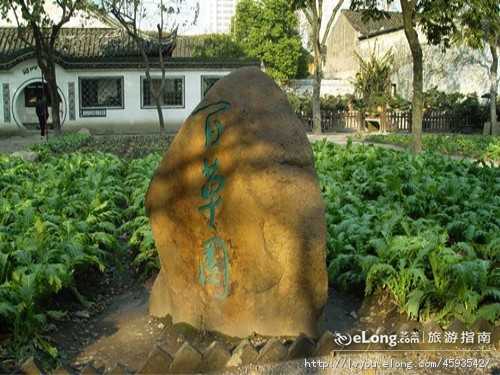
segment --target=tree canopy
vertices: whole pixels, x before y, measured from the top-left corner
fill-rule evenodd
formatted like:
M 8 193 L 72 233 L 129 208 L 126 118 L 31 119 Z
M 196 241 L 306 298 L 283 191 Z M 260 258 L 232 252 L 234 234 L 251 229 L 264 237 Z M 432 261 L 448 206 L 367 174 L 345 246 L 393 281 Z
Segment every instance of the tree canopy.
M 196 45 L 193 49 L 193 57 L 217 59 L 228 58 L 243 58 L 247 56 L 241 44 L 234 40 L 231 34 L 210 34 L 201 38 L 201 43 Z
M 52 123 L 57 133 L 61 132 L 60 105 L 60 99 L 57 90 L 56 71 L 55 67 L 56 53 L 55 46 L 61 30 L 75 15 L 78 11 L 84 11 L 94 9 L 98 9 L 95 4 L 87 0 L 58 0 L 53 3 L 60 12 L 60 16 L 49 13 L 46 4 L 46 0 L 0 0 L 0 15 L 5 18 L 9 13 L 14 16 L 17 26 L 18 35 L 26 47 L 33 49 L 40 69 L 47 84 L 51 105 Z
M 250 0 L 241 0 L 238 4 L 232 26 L 232 33 L 236 41 L 240 43 L 246 54 L 250 57 L 259 59 L 263 62 L 267 73 L 276 80 L 282 82 L 297 77 L 300 73 L 304 74 L 304 66 L 307 54 L 303 48 L 298 29 L 299 25 L 297 16 L 289 4 L 289 0 L 264 0 L 260 1 Z

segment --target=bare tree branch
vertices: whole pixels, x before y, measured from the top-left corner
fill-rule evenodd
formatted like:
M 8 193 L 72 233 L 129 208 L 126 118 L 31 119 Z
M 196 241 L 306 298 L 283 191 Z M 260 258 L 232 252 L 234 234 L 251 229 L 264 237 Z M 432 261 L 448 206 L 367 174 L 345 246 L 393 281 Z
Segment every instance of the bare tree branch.
M 339 0 L 337 4 L 333 10 L 324 32 L 321 44 L 324 46 L 326 44 L 329 33 L 338 12 L 342 6 L 344 2 L 344 0 Z

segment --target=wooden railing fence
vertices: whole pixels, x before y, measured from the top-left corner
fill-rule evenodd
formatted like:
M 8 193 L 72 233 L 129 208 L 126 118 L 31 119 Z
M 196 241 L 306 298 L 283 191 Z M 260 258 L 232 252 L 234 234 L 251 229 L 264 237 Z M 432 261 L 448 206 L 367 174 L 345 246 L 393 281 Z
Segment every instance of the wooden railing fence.
M 447 112 L 435 111 L 425 111 L 423 119 L 423 131 L 428 132 L 469 132 L 480 131 L 483 125 L 480 120 L 468 115 Z M 340 131 L 354 131 L 362 129 L 362 125 L 366 127 L 366 122 L 361 113 L 357 111 L 332 111 L 322 110 L 322 131 L 326 133 Z M 387 112 L 387 131 L 411 132 L 411 111 L 400 111 L 396 112 Z M 307 131 L 312 131 L 312 115 L 301 112 L 296 114 L 304 121 Z

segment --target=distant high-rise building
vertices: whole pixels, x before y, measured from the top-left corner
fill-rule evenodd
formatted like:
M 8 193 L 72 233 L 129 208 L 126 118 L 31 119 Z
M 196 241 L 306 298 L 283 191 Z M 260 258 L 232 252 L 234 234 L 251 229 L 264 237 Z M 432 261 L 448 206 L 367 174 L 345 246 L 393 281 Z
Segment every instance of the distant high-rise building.
M 208 27 L 208 33 L 226 33 L 230 32 L 231 24 L 231 20 L 235 13 L 238 0 L 209 0 L 209 10 L 208 14 L 209 18 Z

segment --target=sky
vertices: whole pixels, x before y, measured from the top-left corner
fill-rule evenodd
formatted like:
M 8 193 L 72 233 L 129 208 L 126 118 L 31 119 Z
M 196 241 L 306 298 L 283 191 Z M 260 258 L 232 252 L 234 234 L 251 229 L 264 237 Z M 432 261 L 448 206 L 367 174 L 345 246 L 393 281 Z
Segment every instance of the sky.
M 164 30 L 169 30 L 175 24 L 179 25 L 179 35 L 194 35 L 206 33 L 208 29 L 210 9 L 215 0 L 182 0 L 183 4 L 181 8 L 181 12 L 176 18 L 170 17 Z M 155 29 L 159 19 L 157 8 L 158 0 L 143 0 L 146 10 L 146 16 L 141 23 L 141 28 L 148 29 Z M 326 19 L 328 17 L 338 0 L 324 0 L 324 13 Z M 14 26 L 15 22 L 13 18 L 9 21 L 10 17 L 0 20 L 0 26 Z M 68 27 L 78 27 L 81 22 L 76 20 L 72 20 L 71 24 L 65 25 Z M 193 25 L 195 10 L 199 5 L 199 14 L 195 24 Z M 50 7 L 56 7 L 48 0 L 46 5 Z M 163 0 L 167 3 L 176 2 L 180 0 Z M 350 1 L 345 1 L 344 8 L 348 8 Z M 57 9 L 52 13 L 59 13 Z M 328 21 L 324 20 L 323 25 Z M 397 0 L 393 3 L 399 3 Z
M 179 27 L 179 34 L 190 35 L 203 34 L 208 28 L 209 19 L 208 18 L 210 8 L 214 1 L 212 0 L 185 0 L 185 7 L 184 14 L 180 15 L 179 19 L 189 19 L 191 22 L 193 18 L 192 14 L 193 8 L 199 3 L 199 16 L 195 25 L 187 25 L 183 27 Z M 333 9 L 337 1 L 338 0 L 324 0 L 324 14 L 329 14 Z M 146 0 L 151 5 L 147 7 L 149 11 L 154 10 L 153 2 L 157 2 L 157 0 Z M 156 24 L 153 17 L 151 17 L 148 22 L 154 28 Z M 350 2 L 346 0 L 344 8 L 348 8 Z M 152 11 L 151 14 L 156 13 Z
M 209 13 L 209 9 L 211 0 L 184 0 L 179 13 L 176 17 L 169 17 L 167 24 L 166 29 L 172 28 L 174 24 L 179 26 L 178 33 L 181 35 L 194 35 L 204 33 L 207 26 L 207 16 Z M 144 0 L 147 16 L 141 23 L 141 27 L 147 29 L 156 29 L 159 19 L 157 8 L 158 0 Z M 199 15 L 194 25 L 196 9 L 199 5 Z

